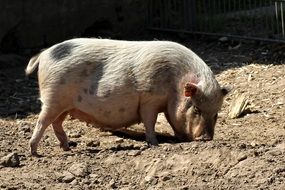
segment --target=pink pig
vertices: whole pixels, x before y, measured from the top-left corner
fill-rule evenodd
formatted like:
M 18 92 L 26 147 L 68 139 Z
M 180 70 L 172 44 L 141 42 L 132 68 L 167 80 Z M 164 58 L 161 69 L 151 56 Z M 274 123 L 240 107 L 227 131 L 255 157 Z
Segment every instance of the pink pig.
M 69 150 L 68 139 L 63 129 L 62 124 L 67 114 L 86 122 L 96 124 L 105 129 L 115 129 L 128 126 L 140 122 L 144 124 L 146 132 L 146 141 L 152 145 L 159 145 L 155 133 L 155 125 L 158 113 L 163 112 L 178 138 L 182 141 L 201 140 L 212 140 L 218 111 L 221 107 L 224 97 L 228 92 L 225 88 L 221 88 L 209 67 L 192 51 L 177 43 L 166 41 L 123 41 L 103 39 L 86 39 L 82 38 L 69 40 L 55 45 L 45 50 L 31 59 L 26 69 L 26 75 L 31 74 L 38 66 L 38 79 L 42 106 L 36 126 L 30 141 L 31 155 L 37 155 L 38 144 L 46 128 L 51 124 L 63 150 Z

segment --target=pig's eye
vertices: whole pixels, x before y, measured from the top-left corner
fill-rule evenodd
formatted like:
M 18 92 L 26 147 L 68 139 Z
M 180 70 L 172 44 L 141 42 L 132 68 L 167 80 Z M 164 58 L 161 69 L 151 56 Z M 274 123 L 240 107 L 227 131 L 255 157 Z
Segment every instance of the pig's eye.
M 200 112 L 199 107 L 198 109 L 195 105 L 193 108 L 193 113 L 198 115 L 202 112 Z

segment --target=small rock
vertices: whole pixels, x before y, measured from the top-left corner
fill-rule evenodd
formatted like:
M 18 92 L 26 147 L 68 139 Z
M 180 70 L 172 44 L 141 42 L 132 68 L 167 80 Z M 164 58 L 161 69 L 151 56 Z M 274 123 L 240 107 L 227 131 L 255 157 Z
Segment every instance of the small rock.
M 161 180 L 163 181 L 167 181 L 171 179 L 170 176 L 164 176 L 164 178 L 163 176 Z
M 21 127 L 20 125 L 18 129 L 19 131 L 20 132 L 27 133 L 31 132 L 30 126 L 28 125 L 21 125 Z
M 98 178 L 98 174 L 90 174 L 89 177 L 92 178 Z
M 246 144 L 242 143 L 238 145 L 238 148 L 241 149 L 246 149 Z
M 91 184 L 90 180 L 86 178 L 82 180 L 82 184 L 83 183 L 88 185 Z
M 68 170 L 69 172 L 78 177 L 84 177 L 88 175 L 88 166 L 86 164 L 80 163 L 76 163 L 78 164 L 73 164 Z
M 180 190 L 189 190 L 190 189 L 189 186 L 183 186 L 178 189 Z
M 253 147 L 256 147 L 258 144 L 254 141 L 252 141 L 250 145 Z
M 113 141 L 116 143 L 123 143 L 124 141 L 124 139 L 122 138 L 117 138 Z
M 96 147 L 100 146 L 100 142 L 98 141 L 93 140 L 89 140 L 86 142 L 86 146 L 91 147 Z
M 242 154 L 238 156 L 237 161 L 240 162 L 246 159 L 247 159 L 247 155 L 243 154 Z
M 78 183 L 77 179 L 75 179 L 69 184 L 73 186 L 78 185 Z
M 164 146 L 163 149 L 165 151 L 170 151 L 171 150 L 170 147 L 166 146 Z
M 149 148 L 148 145 L 144 144 L 146 145 L 141 146 L 140 149 L 142 151 L 143 151 Z
M 20 162 L 18 154 L 16 152 L 12 152 L 14 153 L 11 153 L 6 156 L 2 157 L 0 161 L 0 165 L 2 165 L 6 167 L 18 167 L 20 164 Z
M 116 180 L 112 179 L 107 186 L 109 190 L 109 188 L 113 188 L 112 189 L 116 188 L 115 181 Z
M 279 174 L 283 172 L 285 172 L 285 166 L 283 167 L 281 167 L 274 170 L 275 173 Z
M 275 149 L 271 150 L 266 153 L 268 155 L 269 154 L 273 156 L 278 156 L 283 154 L 281 150 Z
M 75 178 L 75 176 L 71 173 L 67 171 L 65 171 L 62 176 L 61 181 L 65 183 L 69 183 L 73 181 Z
M 128 155 L 131 156 L 136 156 L 140 155 L 142 151 L 140 150 L 130 150 L 132 151 L 128 152 Z
M 68 136 L 71 138 L 77 138 L 81 137 L 81 133 L 79 132 L 71 132 Z
M 225 42 L 229 41 L 228 37 L 222 37 L 220 38 L 219 39 L 220 42 Z
M 249 101 L 245 94 L 238 94 L 232 102 L 230 106 L 230 109 L 228 115 L 231 119 L 234 119 L 240 117 L 245 111 L 249 103 Z
M 145 177 L 145 181 L 148 183 L 152 185 L 156 185 L 158 181 L 158 179 L 154 176 L 149 175 Z

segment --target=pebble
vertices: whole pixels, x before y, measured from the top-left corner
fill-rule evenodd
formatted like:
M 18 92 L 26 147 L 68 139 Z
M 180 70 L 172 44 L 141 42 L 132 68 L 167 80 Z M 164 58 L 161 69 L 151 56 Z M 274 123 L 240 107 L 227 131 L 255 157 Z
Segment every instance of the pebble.
M 61 181 L 65 183 L 69 183 L 72 182 L 75 178 L 75 176 L 71 173 L 67 171 L 65 171 L 61 177 Z
M 77 179 L 75 179 L 69 184 L 73 186 L 78 185 L 78 183 Z
M 123 143 L 124 141 L 124 139 L 122 138 L 117 138 L 113 141 L 116 143 Z
M 115 180 L 113 179 L 111 179 L 111 180 L 107 186 L 108 188 L 107 189 L 113 188 L 112 189 L 116 188 Z
M 81 137 L 81 133 L 79 132 L 71 132 L 71 133 L 67 135 L 71 138 L 77 138 Z
M 238 148 L 241 149 L 246 149 L 247 147 L 245 143 L 242 143 L 238 145 Z
M 247 155 L 243 154 L 242 154 L 237 157 L 237 161 L 240 162 L 246 159 L 247 159 Z
M 90 174 L 89 177 L 92 178 L 98 178 L 98 174 Z
M 71 173 L 77 177 L 84 177 L 88 175 L 88 166 L 86 164 L 82 163 L 78 163 L 74 164 L 67 170 Z
M 95 140 L 89 140 L 86 142 L 86 146 L 91 147 L 96 147 L 100 146 L 100 142 Z
M 31 132 L 30 126 L 28 125 L 20 125 L 18 129 L 19 131 L 20 132 L 27 133 Z
M 163 176 L 161 180 L 163 181 L 167 181 L 171 179 L 170 176 Z
M 166 152 L 171 150 L 171 148 L 167 146 L 164 146 L 163 148 L 164 152 L 165 150 Z
M 128 152 L 128 155 L 131 156 L 136 156 L 140 155 L 142 151 L 140 150 L 130 150 L 132 151 Z
M 152 185 L 156 185 L 158 182 L 158 180 L 155 176 L 149 175 L 145 177 L 145 182 L 146 182 Z
M 1 158 L 0 163 L 0 165 L 3 165 L 5 167 L 18 167 L 20 164 L 20 162 L 18 154 L 16 152 L 12 152 L 14 153 L 11 153 Z
M 285 165 L 284 167 L 280 167 L 274 170 L 275 173 L 280 174 L 280 173 L 285 172 Z
M 88 184 L 87 185 L 91 184 L 91 181 L 88 179 L 86 178 L 82 180 L 83 185 L 84 184 Z
M 258 145 L 257 142 L 253 141 L 252 141 L 250 145 L 253 147 L 256 147 Z
M 283 154 L 283 152 L 282 151 L 277 149 L 274 149 L 269 151 L 265 154 L 269 155 L 267 154 L 274 156 L 278 156 Z

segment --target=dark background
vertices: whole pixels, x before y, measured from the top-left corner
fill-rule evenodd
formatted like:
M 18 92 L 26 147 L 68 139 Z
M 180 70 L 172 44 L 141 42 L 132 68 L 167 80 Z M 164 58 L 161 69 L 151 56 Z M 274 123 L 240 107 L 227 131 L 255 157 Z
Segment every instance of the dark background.
M 132 40 L 145 38 L 147 32 L 146 27 L 147 1 L 143 0 L 47 0 L 0 0 L 0 53 L 4 54 L 11 53 L 15 53 L 24 55 L 28 55 L 32 54 L 40 49 L 70 38 L 83 37 L 97 37 L 119 39 L 127 39 Z

